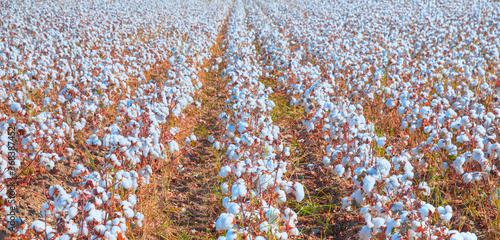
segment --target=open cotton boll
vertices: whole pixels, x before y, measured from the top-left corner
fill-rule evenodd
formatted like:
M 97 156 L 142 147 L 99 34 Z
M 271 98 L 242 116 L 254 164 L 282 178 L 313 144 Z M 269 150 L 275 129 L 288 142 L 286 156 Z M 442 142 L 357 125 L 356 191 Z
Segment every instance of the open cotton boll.
M 190 136 L 190 141 L 194 141 L 193 142 L 197 141 L 197 139 L 196 134 L 195 136 L 192 132 Z
M 239 179 L 236 183 L 232 185 L 231 189 L 231 193 L 232 199 L 235 200 L 239 198 L 239 197 L 243 197 L 246 196 L 247 192 L 246 184 L 245 183 L 243 179 Z
M 336 165 L 335 170 L 334 170 L 338 177 L 341 178 L 343 175 L 345 171 L 344 165 L 343 167 L 341 164 L 337 164 L 339 165 Z
M 466 183 L 470 183 L 473 179 L 473 177 L 471 173 L 467 173 L 463 175 L 463 181 Z
M 170 151 L 173 152 L 181 151 L 180 150 L 178 143 L 175 141 L 173 140 L 168 143 Z
M 420 208 L 419 211 L 419 212 L 424 220 L 425 221 L 427 220 L 429 216 L 433 214 L 435 211 L 435 207 L 429 204 L 426 204 Z
M 326 157 L 323 157 L 322 161 L 323 163 L 326 167 L 330 167 L 331 163 L 331 162 L 330 158 L 325 156 Z
M 226 240 L 238 240 L 238 234 L 235 229 L 229 229 L 227 233 L 226 234 Z
M 220 145 L 219 141 L 215 141 L 213 144 L 213 146 L 216 150 L 220 150 L 221 148 L 221 143 Z
M 450 108 L 445 112 L 445 116 L 450 119 L 453 118 L 457 117 L 457 113 L 451 108 Z
M 223 182 L 221 185 L 221 189 L 222 193 L 228 193 L 229 191 L 229 184 L 227 182 Z
M 281 190 L 279 190 L 275 192 L 277 195 L 277 202 L 280 203 L 285 203 L 286 201 L 287 200 L 285 191 Z
M 216 221 L 215 226 L 217 231 L 226 230 L 228 230 L 232 228 L 235 220 L 233 214 L 222 213 Z
M 304 199 L 305 195 L 303 185 L 300 183 L 296 182 L 293 186 L 293 193 L 297 202 L 301 202 Z
M 375 178 L 374 178 L 370 175 L 368 175 L 364 178 L 363 183 L 363 187 L 362 187 L 365 193 L 370 193 L 373 189 L 375 185 Z
M 385 233 L 388 237 L 389 236 L 393 233 L 393 229 L 396 229 L 400 227 L 401 225 L 401 220 L 390 219 L 386 224 L 387 228 Z
M 285 221 L 293 222 L 297 219 L 297 215 L 292 209 L 288 208 L 283 212 L 282 216 Z
M 240 206 L 236 203 L 232 202 L 227 204 L 227 212 L 231 214 L 236 215 L 240 212 Z
M 266 221 L 262 221 L 264 222 L 261 222 L 259 226 L 259 230 L 260 232 L 264 232 L 269 233 L 267 232 L 271 231 L 271 227 L 273 226 Z
M 350 207 L 352 204 L 352 199 L 348 197 L 344 197 L 343 199 L 342 197 L 342 209 L 347 209 L 345 210 L 349 211 L 351 207 Z
M 379 137 L 381 138 L 376 138 L 377 147 L 380 148 L 381 148 L 385 145 L 387 138 L 385 137 Z
M 366 226 L 364 226 L 359 233 L 359 236 L 361 240 L 370 240 L 372 236 L 371 231 L 371 229 Z
M 448 235 L 450 240 L 474 240 L 478 238 L 472 238 L 469 236 L 466 237 L 468 238 L 465 238 L 466 234 L 464 233 L 459 233 L 459 232 L 455 230 L 450 230 L 452 231 L 448 231 Z
M 22 111 L 22 107 L 21 104 L 20 104 L 16 102 L 15 102 L 11 104 L 10 107 L 12 112 L 20 112 Z
M 265 216 L 270 223 L 272 224 L 276 223 L 280 215 L 280 213 L 279 209 L 273 208 L 275 207 L 270 207 L 267 211 L 265 215 Z
M 389 108 L 394 108 L 397 104 L 397 100 L 395 100 L 391 98 L 389 99 L 385 102 L 385 105 Z
M 225 207 L 227 207 L 228 203 L 229 204 L 231 200 L 229 197 L 225 197 L 222 202 L 222 205 Z
M 421 182 L 419 185 L 419 189 L 422 189 L 423 190 L 423 194 L 426 196 L 429 196 L 431 188 L 430 190 L 430 188 L 426 182 Z
M 449 222 L 451 219 L 453 215 L 452 209 L 451 206 L 447 205 L 446 207 L 441 207 L 443 206 L 438 207 L 438 209 L 437 209 L 440 214 L 440 219 L 441 219 L 446 222 Z
M 285 232 L 280 232 L 282 233 L 278 233 L 274 236 L 276 236 L 276 239 L 280 240 L 284 240 L 288 239 L 288 234 Z
M 382 218 L 378 217 L 376 218 L 375 218 L 371 221 L 373 225 L 373 231 L 376 232 L 380 229 L 380 227 L 384 226 L 386 220 Z
M 231 173 L 232 170 L 230 166 L 224 166 L 223 168 L 222 166 L 220 173 L 219 171 L 219 176 L 221 177 L 225 177 L 230 173 Z

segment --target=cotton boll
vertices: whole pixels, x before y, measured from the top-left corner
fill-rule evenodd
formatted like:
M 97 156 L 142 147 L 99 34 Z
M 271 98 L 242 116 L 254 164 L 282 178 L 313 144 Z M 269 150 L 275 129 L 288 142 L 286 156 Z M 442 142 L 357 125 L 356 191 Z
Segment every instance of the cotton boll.
M 345 171 L 345 169 L 341 164 L 337 164 L 339 165 L 336 165 L 335 170 L 334 170 L 337 175 L 337 176 L 341 178 L 343 175 Z
M 385 153 L 387 156 L 392 156 L 393 154 L 393 150 L 395 149 L 391 146 L 390 146 L 386 148 Z
M 467 173 L 463 175 L 463 179 L 465 183 L 470 183 L 472 180 L 473 179 L 472 174 L 468 173 Z
M 299 234 L 299 230 L 295 227 L 291 229 L 290 228 L 289 232 L 291 236 L 298 236 Z
M 231 202 L 233 203 L 228 203 L 227 206 L 227 212 L 231 214 L 236 215 L 240 212 L 240 207 L 237 203 Z
M 235 184 L 233 184 L 231 188 L 232 198 L 234 200 L 239 199 L 237 198 L 242 197 L 246 196 L 247 192 L 247 187 L 246 189 L 245 183 L 243 179 L 239 179 Z
M 221 148 L 221 143 L 220 145 L 219 141 L 215 141 L 213 144 L 213 146 L 216 150 L 220 150 Z
M 231 171 L 231 167 L 227 166 L 223 166 L 225 167 L 222 167 L 220 172 L 219 175 L 221 177 L 226 177 L 230 172 L 231 174 L 232 169 Z
M 286 202 L 286 195 L 285 191 L 281 190 L 279 190 L 276 192 L 277 196 L 277 201 L 278 203 L 282 203 Z
M 477 236 L 473 233 L 467 232 L 461 232 L 460 234 L 463 238 L 465 240 L 477 240 Z
M 215 226 L 217 231 L 226 230 L 228 230 L 232 228 L 235 220 L 233 214 L 222 213 L 216 221 Z
M 277 239 L 280 240 L 284 240 L 288 239 L 288 234 L 285 232 L 280 232 L 282 233 L 277 233 L 276 236 Z
M 126 217 L 129 218 L 133 218 L 135 213 L 134 212 L 132 209 L 128 208 L 127 209 L 123 209 L 125 210 L 123 211 Z
M 267 212 L 266 212 L 265 216 L 270 223 L 276 223 L 277 220 L 280 215 L 280 211 L 277 209 L 272 207 L 271 206 Z
M 388 236 L 390 236 L 395 228 L 397 229 L 398 228 L 401 226 L 401 222 L 400 220 L 390 219 L 386 224 L 387 228 L 385 234 Z
M 180 149 L 178 143 L 175 141 L 171 141 L 169 143 L 168 142 L 169 148 L 171 152 L 175 152 L 180 151 Z
M 382 218 L 378 217 L 376 218 L 375 218 L 371 221 L 374 226 L 373 227 L 373 231 L 376 232 L 380 229 L 379 228 L 385 225 L 385 222 L 386 220 Z
M 388 99 L 385 103 L 385 105 L 389 108 L 394 108 L 397 104 L 397 100 L 394 100 L 392 98 Z
M 452 213 L 453 213 L 451 206 L 447 205 L 444 209 L 442 206 L 438 207 L 438 212 L 440 213 L 440 217 L 443 221 L 448 222 L 450 221 L 453 215 Z
M 445 113 L 445 115 L 446 117 L 451 119 L 452 118 L 458 117 L 457 116 L 457 114 L 453 109 L 449 108 Z
M 426 204 L 420 208 L 419 211 L 419 212 L 424 220 L 428 220 L 427 219 L 430 215 L 434 213 L 435 209 L 432 205 L 428 204 Z
M 382 148 L 385 144 L 387 139 L 386 137 L 381 137 L 376 139 L 377 145 L 378 148 Z
M 303 185 L 297 182 L 293 185 L 293 193 L 295 197 L 297 202 L 301 202 L 304 199 L 305 195 Z
M 361 230 L 359 234 L 360 239 L 363 240 L 370 240 L 372 236 L 371 231 L 371 229 L 366 226 L 364 226 Z
M 419 189 L 422 189 L 423 190 L 423 194 L 426 196 L 429 196 L 430 192 L 430 188 L 426 182 L 421 182 L 419 185 Z
M 343 199 L 342 197 L 342 209 L 346 209 L 348 212 L 350 209 L 350 207 L 352 203 L 352 199 L 348 197 L 344 197 Z
M 458 231 L 449 231 L 448 233 L 450 237 L 448 238 L 451 240 L 465 240 L 461 233 L 458 233 Z
M 375 180 L 372 176 L 368 175 L 364 178 L 363 183 L 363 189 L 365 193 L 370 193 L 373 189 L 375 184 Z
M 36 220 L 31 224 L 31 228 L 34 232 L 39 233 L 50 233 L 54 232 L 54 231 L 52 227 L 47 225 L 42 221 L 38 220 Z
M 357 189 L 351 196 L 351 199 L 355 199 L 358 204 L 362 204 L 363 203 L 365 198 L 362 190 L 361 189 Z
M 222 193 L 228 193 L 229 191 L 229 184 L 227 182 L 223 182 L 221 185 L 221 189 Z

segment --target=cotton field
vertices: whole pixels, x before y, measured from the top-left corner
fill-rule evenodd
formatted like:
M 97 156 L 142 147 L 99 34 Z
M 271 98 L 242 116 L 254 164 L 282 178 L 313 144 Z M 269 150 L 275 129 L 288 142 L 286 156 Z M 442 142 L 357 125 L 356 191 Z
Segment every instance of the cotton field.
M 302 0 L 55 0 L 0 1 L 0 168 L 0 191 L 1 239 L 215 239 L 219 240 L 310 239 L 443 239 L 466 240 L 500 239 L 500 2 L 491 0 L 394 0 L 390 1 Z

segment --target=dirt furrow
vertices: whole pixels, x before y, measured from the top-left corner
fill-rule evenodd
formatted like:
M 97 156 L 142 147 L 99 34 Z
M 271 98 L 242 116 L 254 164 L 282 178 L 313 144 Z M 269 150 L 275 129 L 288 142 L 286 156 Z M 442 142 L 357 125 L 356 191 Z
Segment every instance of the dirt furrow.
M 217 217 L 221 203 L 218 175 L 222 153 L 216 150 L 209 139 L 211 135 L 215 137 L 220 136 L 223 129 L 219 126 L 218 115 L 224 107 L 224 101 L 226 97 L 223 90 L 226 83 L 225 79 L 221 78 L 221 71 L 225 66 L 222 56 L 224 48 L 223 41 L 227 28 L 227 19 L 225 24 L 222 28 L 212 49 L 212 58 L 205 63 L 199 76 L 203 86 L 194 99 L 200 101 L 199 105 L 194 104 L 185 109 L 185 119 L 173 125 L 178 128 L 179 133 L 175 135 L 175 139 L 182 147 L 180 152 L 173 154 L 171 160 L 167 163 L 159 163 L 158 169 L 152 181 L 152 187 L 141 189 L 140 195 L 142 204 L 139 211 L 143 212 L 146 219 L 150 220 L 144 229 L 136 236 L 140 239 L 209 239 L 214 238 L 213 223 Z M 184 141 L 192 135 L 196 136 L 196 141 Z

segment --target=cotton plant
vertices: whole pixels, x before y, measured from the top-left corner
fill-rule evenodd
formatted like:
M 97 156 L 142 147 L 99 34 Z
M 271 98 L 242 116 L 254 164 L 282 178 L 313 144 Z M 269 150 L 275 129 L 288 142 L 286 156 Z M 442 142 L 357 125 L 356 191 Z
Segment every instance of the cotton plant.
M 77 236 L 86 236 L 92 238 L 100 238 L 117 239 L 124 238 L 126 232 L 128 228 L 126 224 L 133 224 L 141 228 L 144 217 L 142 213 L 136 211 L 137 198 L 133 190 L 137 189 L 141 184 L 147 184 L 152 172 L 149 166 L 139 172 L 133 171 L 128 172 L 121 170 L 113 174 L 107 172 L 103 175 L 97 172 L 90 173 L 83 165 L 78 165 L 77 170 L 73 171 L 73 176 L 82 178 L 78 187 L 73 189 L 71 193 L 67 193 L 65 189 L 58 185 L 50 186 L 48 193 L 49 201 L 43 204 L 41 213 L 44 219 L 34 221 L 31 225 L 31 230 L 37 235 L 45 236 L 49 239 L 70 239 Z M 50 225 L 47 224 L 47 219 L 55 222 L 57 226 L 61 226 L 61 229 L 55 229 Z M 112 191 L 113 188 L 123 189 L 123 198 L 116 192 Z
M 278 160 L 284 151 L 284 146 L 279 137 L 279 128 L 273 124 L 269 114 L 275 105 L 268 97 L 272 92 L 271 88 L 266 88 L 259 78 L 262 74 L 262 67 L 259 63 L 253 43 L 256 37 L 255 32 L 247 30 L 246 17 L 246 9 L 256 9 L 251 5 L 246 5 L 241 1 L 236 1 L 230 19 L 226 38 L 227 48 L 224 55 L 227 67 L 221 71 L 229 80 L 226 86 L 230 99 L 226 100 L 226 112 L 218 116 L 226 128 L 226 134 L 219 139 L 224 141 L 223 145 L 227 146 L 225 155 L 226 163 L 221 169 L 219 175 L 222 179 L 221 191 L 228 196 L 222 200 L 225 211 L 220 215 L 215 223 L 216 231 L 225 231 L 225 236 L 218 239 L 232 239 L 243 237 L 248 239 L 267 238 L 288 239 L 289 236 L 297 236 L 299 232 L 295 225 L 297 221 L 297 214 L 289 208 L 285 209 L 283 204 L 292 199 L 299 202 L 304 198 L 304 189 L 301 183 L 286 180 L 285 176 L 288 164 L 286 160 Z M 210 140 L 216 144 L 215 138 L 211 136 Z

